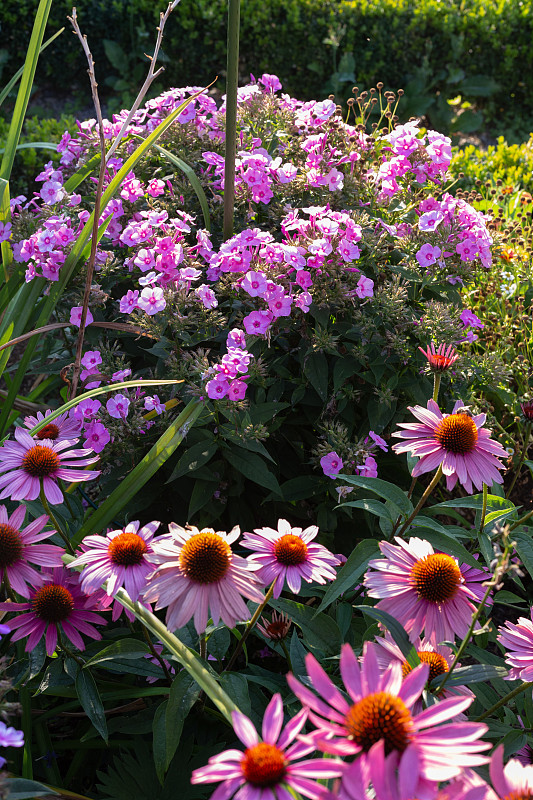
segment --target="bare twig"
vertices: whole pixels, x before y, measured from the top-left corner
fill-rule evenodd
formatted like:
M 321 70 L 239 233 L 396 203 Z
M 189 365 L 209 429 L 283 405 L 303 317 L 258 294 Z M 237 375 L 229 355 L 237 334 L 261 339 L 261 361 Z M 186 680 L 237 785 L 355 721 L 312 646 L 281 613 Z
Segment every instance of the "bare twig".
M 163 36 L 164 27 L 170 14 L 181 0 L 173 0 L 168 6 L 165 12 L 160 12 L 160 23 L 157 29 L 158 33 L 153 56 L 146 56 L 150 61 L 150 65 L 146 79 L 137 96 L 118 134 L 108 150 L 106 160 L 109 161 L 123 138 L 136 112 L 140 106 L 147 92 L 151 85 L 164 70 L 163 66 L 154 72 Z
M 103 121 L 94 69 L 94 61 L 87 42 L 87 37 L 82 34 L 77 21 L 76 8 L 72 8 L 72 17 L 67 17 L 72 25 L 74 32 L 79 38 L 89 65 L 88 72 L 98 124 L 101 156 L 99 175 L 94 206 L 94 217 L 89 260 L 87 266 L 87 273 L 82 308 L 73 375 L 69 395 L 69 400 L 75 397 L 80 373 L 84 334 L 97 249 L 100 206 L 106 169 L 106 154 Z

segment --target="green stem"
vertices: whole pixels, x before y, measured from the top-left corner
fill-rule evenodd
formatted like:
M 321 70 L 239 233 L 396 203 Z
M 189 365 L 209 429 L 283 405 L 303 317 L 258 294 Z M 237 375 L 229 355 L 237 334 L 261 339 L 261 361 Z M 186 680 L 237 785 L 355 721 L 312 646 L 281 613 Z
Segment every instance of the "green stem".
M 435 372 L 434 375 L 433 398 L 434 401 L 437 402 L 441 379 L 441 375 L 439 372 Z
M 228 671 L 232 668 L 246 641 L 257 621 L 268 603 L 272 597 L 273 594 L 275 581 L 273 581 L 262 603 L 258 607 L 250 620 L 229 661 L 224 671 Z
M 527 454 L 529 444 L 529 440 L 532 426 L 532 422 L 527 422 L 524 438 L 524 441 L 521 454 L 520 459 L 514 474 L 513 479 L 506 493 L 506 498 L 509 498 L 514 487 L 519 474 Z
M 72 554 L 75 554 L 68 537 L 59 524 L 49 505 L 45 495 L 42 478 L 41 480 L 40 493 L 40 500 L 45 511 L 48 515 L 56 529 L 62 538 L 68 551 Z
M 280 640 L 280 644 L 283 650 L 290 672 L 294 672 L 291 661 L 288 649 L 286 645 L 284 640 Z
M 459 647 L 448 672 L 444 673 L 443 679 L 438 688 L 434 690 L 435 695 L 439 695 L 442 691 L 445 685 L 451 676 L 467 646 L 469 642 L 475 627 L 490 593 L 493 588 L 493 580 L 487 587 L 484 595 L 481 601 L 473 615 L 469 628 Z
M 523 524 L 529 519 L 533 516 L 533 510 L 526 514 L 521 518 L 514 523 L 509 527 L 509 532 L 510 532 L 522 524 Z
M 507 694 L 485 712 L 473 720 L 476 722 L 480 722 L 488 717 L 496 710 L 518 695 L 523 691 L 533 686 L 533 682 L 523 682 L 522 684 Z
M 234 212 L 235 178 L 236 139 L 237 127 L 237 102 L 240 12 L 240 0 L 228 0 L 227 62 L 226 89 L 225 140 L 224 204 L 223 235 L 225 241 L 233 236 Z
M 152 641 L 150 637 L 147 629 L 144 624 L 140 622 L 141 629 L 144 637 L 154 658 L 157 660 L 161 667 L 169 684 L 172 685 L 173 680 L 171 675 L 166 665 L 163 657 L 156 650 Z
M 483 496 L 481 517 L 480 524 L 479 533 L 482 534 L 484 529 L 486 516 L 488 488 L 487 484 L 483 483 Z
M 417 505 L 402 527 L 398 533 L 398 536 L 402 536 L 405 531 L 407 530 L 411 523 L 417 515 L 424 504 L 437 485 L 442 475 L 442 466 L 439 467 L 432 480 L 424 492 Z

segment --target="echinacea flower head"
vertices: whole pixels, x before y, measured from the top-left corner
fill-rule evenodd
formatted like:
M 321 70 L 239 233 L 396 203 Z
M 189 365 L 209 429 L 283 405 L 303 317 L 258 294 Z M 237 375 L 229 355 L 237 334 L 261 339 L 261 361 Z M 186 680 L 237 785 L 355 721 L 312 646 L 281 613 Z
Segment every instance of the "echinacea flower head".
M 34 434 L 34 438 L 40 441 L 44 439 L 49 439 L 53 441 L 60 439 L 67 439 L 71 440 L 76 438 L 80 435 L 82 427 L 81 420 L 72 417 L 67 413 L 60 415 L 47 424 Z M 24 426 L 30 430 L 40 423 L 46 420 L 47 417 L 51 415 L 52 411 L 49 408 L 44 414 L 39 410 L 35 416 L 26 416 L 24 419 Z
M 86 648 L 81 633 L 98 640 L 102 637 L 94 625 L 106 625 L 106 620 L 94 612 L 93 608 L 98 608 L 98 597 L 90 598 L 81 590 L 78 573 L 69 571 L 62 566 L 42 573 L 42 585 L 38 588 L 30 591 L 29 603 L 16 603 L 10 602 L 0 603 L 0 610 L 18 613 L 6 623 L 13 632 L 12 641 L 16 641 L 27 637 L 25 652 L 31 652 L 42 638 L 45 637 L 47 654 L 51 657 L 57 645 L 59 627 L 73 645 L 80 650 Z
M 419 780 L 430 781 L 447 780 L 459 774 L 463 768 L 486 763 L 487 759 L 480 754 L 489 744 L 478 740 L 488 730 L 484 724 L 470 722 L 447 724 L 473 702 L 471 697 L 455 697 L 439 701 L 420 713 L 414 713 L 414 705 L 421 695 L 428 678 L 429 666 L 422 663 L 403 678 L 400 664 L 394 662 L 383 673 L 379 668 L 373 643 L 365 642 L 361 665 L 349 644 L 342 645 L 340 661 L 340 673 L 349 699 L 336 687 L 311 653 L 306 658 L 306 666 L 313 691 L 289 673 L 287 677 L 290 687 L 302 704 L 310 710 L 309 717 L 317 729 L 300 737 L 303 741 L 312 743 L 322 751 L 343 756 L 357 755 L 364 768 L 372 769 L 376 743 L 383 741 L 385 756 L 396 753 L 398 770 L 404 769 L 406 761 L 417 772 Z
M 282 612 L 278 614 L 276 611 L 273 611 L 271 621 L 262 616 L 256 627 L 265 637 L 273 641 L 283 641 L 287 636 L 291 627 L 292 622 L 288 616 Z
M 523 765 L 518 759 L 511 759 L 504 767 L 503 762 L 504 745 L 499 745 L 492 755 L 490 766 L 490 777 L 495 793 L 487 795 L 487 800 L 529 800 L 533 795 L 533 765 Z
M 471 416 L 460 400 L 457 401 L 451 414 L 442 414 L 436 402 L 430 398 L 427 405 L 427 409 L 421 406 L 408 407 L 419 422 L 415 423 L 400 423 L 401 431 L 395 432 L 391 435 L 408 441 L 394 445 L 392 449 L 397 453 L 409 452 L 413 455 L 420 457 L 412 472 L 413 478 L 441 467 L 446 479 L 447 489 L 452 490 L 458 480 L 468 492 L 473 493 L 472 484 L 481 491 L 484 483 L 490 487 L 493 482 L 503 483 L 503 478 L 498 470 L 506 469 L 498 458 L 508 458 L 508 453 L 500 444 L 490 438 L 490 432 L 482 427 L 487 419 L 485 414 Z
M 87 594 L 99 589 L 107 580 L 106 594 L 111 597 L 120 587 L 124 587 L 131 599 L 135 602 L 146 585 L 146 579 L 155 569 L 149 558 L 153 554 L 152 542 L 155 532 L 161 523 L 155 521 L 151 522 L 139 529 L 139 521 L 133 521 L 124 528 L 108 532 L 106 536 L 94 535 L 86 536 L 81 545 L 82 552 L 70 563 L 70 567 L 84 566 L 81 576 L 82 590 Z
M 245 797 L 249 800 L 288 800 L 295 793 L 312 800 L 318 800 L 323 789 L 316 780 L 340 777 L 345 765 L 334 759 L 320 759 L 298 760 L 316 750 L 313 746 L 295 740 L 306 721 L 307 713 L 303 709 L 283 726 L 283 703 L 280 694 L 275 694 L 268 705 L 263 719 L 261 740 L 251 720 L 240 712 L 234 710 L 232 717 L 235 734 L 247 749 L 243 752 L 233 748 L 210 758 L 208 764 L 192 772 L 191 783 L 196 784 L 223 781 L 212 796 L 216 800 L 229 800 L 237 791 L 239 799 Z
M 0 472 L 4 473 L 0 478 L 0 500 L 9 497 L 13 500 L 34 500 L 39 496 L 41 481 L 47 502 L 60 505 L 63 501 L 63 493 L 57 483 L 58 479 L 73 482 L 80 482 L 98 477 L 99 471 L 80 469 L 99 460 L 97 456 L 92 456 L 92 449 L 67 449 L 77 444 L 77 440 L 58 440 L 44 439 L 38 442 L 33 439 L 26 430 L 19 427 L 15 429 L 15 441 L 6 441 L 0 449 Z
M 522 412 L 526 420 L 529 422 L 533 421 L 533 400 L 527 400 L 520 404 Z
M 505 659 L 511 668 L 507 680 L 533 681 L 533 608 L 531 614 L 531 620 L 521 616 L 516 624 L 508 621 L 499 629 L 498 640 L 506 650 Z
M 199 634 L 205 631 L 210 614 L 215 625 L 221 620 L 232 629 L 238 621 L 249 620 L 250 613 L 243 599 L 245 597 L 259 604 L 265 599 L 260 589 L 261 583 L 253 572 L 259 568 L 233 552 L 230 546 L 240 536 L 240 529 L 235 527 L 228 533 L 206 529 L 201 531 L 192 525 L 185 528 L 170 522 L 168 535 L 160 536 L 153 544 L 153 554 L 150 559 L 156 566 L 155 572 L 149 580 L 143 595 L 145 601 L 156 603 L 156 609 L 167 608 L 166 625 L 172 631 L 182 628 L 193 616 L 196 630 Z
M 300 591 L 302 579 L 309 583 L 313 582 L 324 584 L 328 580 L 333 580 L 336 576 L 334 567 L 340 564 L 339 559 L 323 546 L 312 541 L 318 533 L 318 526 L 310 526 L 304 530 L 300 528 L 292 528 L 286 520 L 279 519 L 277 531 L 271 528 L 254 529 L 254 533 L 245 533 L 241 544 L 245 548 L 253 551 L 248 560 L 260 566 L 258 576 L 266 585 L 275 581 L 273 596 L 278 598 L 286 582 L 290 591 L 296 594 Z
M 42 515 L 23 528 L 22 527 L 27 509 L 22 505 L 17 507 L 9 517 L 5 505 L 0 505 L 0 565 L 1 581 L 7 576 L 8 583 L 13 590 L 24 597 L 30 597 L 30 587 L 36 587 L 42 584 L 41 574 L 29 564 L 33 564 L 43 567 L 56 567 L 62 565 L 63 548 L 50 544 L 37 544 L 54 534 L 54 530 L 42 531 L 48 520 L 48 515 Z
M 473 612 L 485 593 L 485 587 L 481 584 L 489 578 L 488 572 L 464 564 L 460 565 L 455 557 L 442 553 L 435 553 L 431 543 L 415 537 L 405 541 L 396 536 L 397 545 L 382 541 L 379 546 L 384 558 L 374 559 L 369 562 L 370 569 L 365 576 L 364 583 L 369 597 L 380 598 L 377 606 L 395 617 L 403 626 L 412 639 L 425 631 L 425 638 L 436 644 L 445 641 L 453 641 L 456 635 L 461 638 L 467 634 Z M 492 603 L 489 597 L 486 604 Z
M 444 343 L 440 344 L 436 350 L 433 342 L 425 350 L 421 347 L 418 348 L 426 357 L 432 371 L 441 373 L 446 371 L 457 361 L 459 357 L 452 345 L 447 347 Z

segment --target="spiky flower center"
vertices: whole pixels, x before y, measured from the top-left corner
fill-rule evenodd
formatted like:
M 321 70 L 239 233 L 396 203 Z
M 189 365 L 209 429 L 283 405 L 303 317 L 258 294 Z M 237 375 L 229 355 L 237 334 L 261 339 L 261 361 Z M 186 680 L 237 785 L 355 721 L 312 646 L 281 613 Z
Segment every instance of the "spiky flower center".
M 112 562 L 119 566 L 134 566 L 139 564 L 143 561 L 143 557 L 147 550 L 147 545 L 143 538 L 137 534 L 132 532 L 122 532 L 112 539 L 108 547 L 108 554 Z
M 12 565 L 20 559 L 23 549 L 23 543 L 19 531 L 8 524 L 2 523 L 0 526 L 0 570 Z
M 58 455 L 51 447 L 40 445 L 35 445 L 27 450 L 22 461 L 22 469 L 32 477 L 43 478 L 54 474 L 60 468 L 60 460 Z
M 424 558 L 417 560 L 413 566 L 411 575 L 417 594 L 423 599 L 429 602 L 438 603 L 448 601 L 454 597 L 463 580 L 461 572 L 456 562 L 450 555 L 440 554 L 429 554 Z
M 533 800 L 533 791 L 524 790 L 526 791 L 521 791 L 513 792 L 505 796 L 504 800 Z
M 429 665 L 428 684 L 435 678 L 449 671 L 449 668 L 445 658 L 439 653 L 431 651 L 417 651 L 417 654 L 421 662 Z M 412 667 L 405 661 L 402 666 L 402 675 L 404 678 L 412 671 Z
M 241 763 L 241 769 L 246 780 L 254 786 L 263 787 L 272 787 L 279 783 L 285 775 L 286 771 L 286 761 L 283 753 L 279 748 L 274 745 L 263 742 L 261 742 L 245 751 L 244 757 Z
M 451 414 L 441 420 L 437 426 L 434 433 L 435 437 L 444 449 L 456 455 L 466 455 L 474 450 L 478 439 L 478 435 L 477 428 L 472 418 L 464 413 L 458 413 L 456 414 Z
M 183 546 L 180 557 L 180 566 L 183 572 L 193 581 L 203 584 L 215 583 L 221 580 L 225 575 L 230 566 L 232 551 L 224 539 L 213 531 L 205 530 L 190 537 Z
M 277 561 L 285 566 L 295 566 L 307 561 L 307 546 L 301 538 L 292 534 L 286 534 L 275 542 L 274 553 Z
M 439 353 L 429 354 L 428 358 L 430 366 L 433 370 L 437 372 L 441 372 L 445 371 L 452 366 L 456 359 L 448 357 Z
M 380 740 L 384 740 L 386 754 L 396 751 L 403 752 L 410 743 L 413 731 L 412 717 L 404 702 L 398 697 L 386 692 L 377 692 L 364 697 L 350 708 L 345 718 L 345 725 L 349 738 L 362 748 L 364 752 L 368 752 L 372 746 Z
M 60 431 L 58 426 L 54 423 L 50 423 L 37 432 L 36 438 L 40 440 L 47 439 L 53 440 L 57 439 Z
M 32 600 L 32 609 L 36 616 L 46 622 L 55 624 L 61 622 L 69 617 L 74 607 L 74 599 L 72 594 L 66 587 L 56 584 L 47 584 L 37 590 Z

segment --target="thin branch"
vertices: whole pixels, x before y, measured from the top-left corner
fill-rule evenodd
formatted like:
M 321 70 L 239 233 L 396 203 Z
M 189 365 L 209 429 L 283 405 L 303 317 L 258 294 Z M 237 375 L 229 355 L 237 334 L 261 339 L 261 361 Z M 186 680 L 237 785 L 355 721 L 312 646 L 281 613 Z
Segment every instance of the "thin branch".
M 103 125 L 103 120 L 94 69 L 94 61 L 87 42 L 87 37 L 82 34 L 77 21 L 76 8 L 72 9 L 72 17 L 67 17 L 72 25 L 74 32 L 78 37 L 85 53 L 89 67 L 88 72 L 98 125 L 101 156 L 99 175 L 94 206 L 94 217 L 89 260 L 87 266 L 87 271 L 78 338 L 77 340 L 76 355 L 72 380 L 69 395 L 69 399 L 75 398 L 80 372 L 85 328 L 97 248 L 101 198 L 106 170 L 106 149 Z
M 150 60 L 150 65 L 146 79 L 137 96 L 118 134 L 108 150 L 106 159 L 108 162 L 124 137 L 126 131 L 143 100 L 151 85 L 164 70 L 164 67 L 160 67 L 157 71 L 154 71 L 158 56 L 163 36 L 164 27 L 170 14 L 181 0 L 173 0 L 168 6 L 165 12 L 160 12 L 160 23 L 157 29 L 158 33 L 153 56 L 144 55 Z

